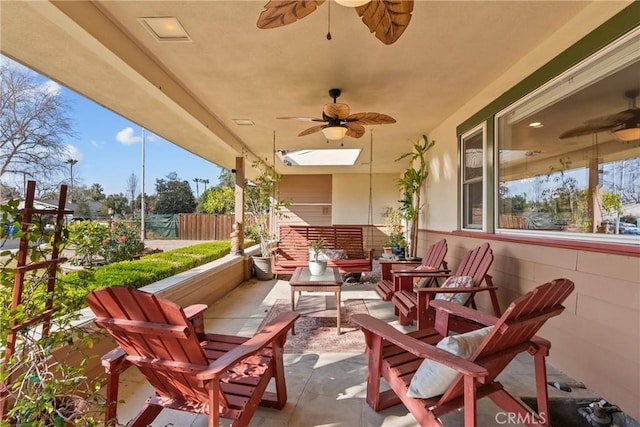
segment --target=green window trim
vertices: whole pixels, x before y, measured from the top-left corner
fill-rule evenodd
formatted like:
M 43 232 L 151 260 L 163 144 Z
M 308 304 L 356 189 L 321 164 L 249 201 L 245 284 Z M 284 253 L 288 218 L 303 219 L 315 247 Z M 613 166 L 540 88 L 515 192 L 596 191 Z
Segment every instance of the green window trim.
M 635 1 L 624 9 L 533 73 L 465 121 L 456 128 L 456 134 L 460 136 L 483 122 L 493 123 L 493 118 L 497 113 L 587 58 L 622 36 L 640 25 L 640 1 Z

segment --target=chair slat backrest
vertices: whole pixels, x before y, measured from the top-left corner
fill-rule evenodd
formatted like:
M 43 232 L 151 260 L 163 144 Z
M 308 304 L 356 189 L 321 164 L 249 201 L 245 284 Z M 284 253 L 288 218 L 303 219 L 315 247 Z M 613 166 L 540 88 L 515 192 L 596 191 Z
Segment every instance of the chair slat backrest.
M 498 321 L 491 332 L 484 340 L 473 355 L 470 360 L 486 368 L 489 373 L 486 382 L 493 381 L 520 351 L 529 346 L 532 338 L 549 318 L 559 315 L 564 309 L 562 304 L 575 288 L 574 283 L 567 279 L 556 279 L 537 288 L 512 302 Z M 448 401 L 463 394 L 463 378 L 461 374 L 456 379 L 440 399 L 440 403 Z
M 474 286 L 480 286 L 492 264 L 494 258 L 489 243 L 484 242 L 481 246 L 466 252 L 455 273 L 454 276 L 469 276 L 473 277 Z
M 443 268 L 444 259 L 447 253 L 448 249 L 446 239 L 442 239 L 429 247 L 424 259 L 422 265 L 429 267 L 432 267 L 436 269 Z
M 159 394 L 169 397 L 182 399 L 186 396 L 201 401 L 207 399 L 207 390 L 199 386 L 194 377 L 196 369 L 187 373 L 176 372 L 168 362 L 178 362 L 205 369 L 209 363 L 195 332 L 180 306 L 170 301 L 158 298 L 152 294 L 122 286 L 116 286 L 96 290 L 89 294 L 85 300 L 96 316 L 96 323 L 106 329 L 127 355 L 127 359 L 138 367 Z M 159 362 L 149 363 L 154 360 Z

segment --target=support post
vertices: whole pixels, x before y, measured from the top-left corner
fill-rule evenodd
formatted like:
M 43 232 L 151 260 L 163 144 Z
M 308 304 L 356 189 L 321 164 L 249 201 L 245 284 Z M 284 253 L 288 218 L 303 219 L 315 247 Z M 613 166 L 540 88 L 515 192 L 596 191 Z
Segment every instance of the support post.
M 235 180 L 235 215 L 231 243 L 231 253 L 235 255 L 240 255 L 244 254 L 244 201 L 245 174 L 244 157 L 236 157 Z

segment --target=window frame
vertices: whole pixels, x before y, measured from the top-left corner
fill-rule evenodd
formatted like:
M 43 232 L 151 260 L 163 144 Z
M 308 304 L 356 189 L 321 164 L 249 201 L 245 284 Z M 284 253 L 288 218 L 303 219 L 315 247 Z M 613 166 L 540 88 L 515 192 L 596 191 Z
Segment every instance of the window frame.
M 612 235 L 596 233 L 569 233 L 562 231 L 531 230 L 525 229 L 500 228 L 499 217 L 499 210 L 500 200 L 499 196 L 500 172 L 499 156 L 500 148 L 500 119 L 506 119 L 509 114 L 519 109 L 524 112 L 543 109 L 551 105 L 558 100 L 584 89 L 604 76 L 622 69 L 626 66 L 640 61 L 640 52 L 634 51 L 633 45 L 640 40 L 640 27 L 637 27 L 602 48 L 530 92 L 521 97 L 496 113 L 489 119 L 494 129 L 492 154 L 496 165 L 493 174 L 494 184 L 492 188 L 494 197 L 493 206 L 494 213 L 492 219 L 495 234 L 515 236 L 566 239 L 578 241 L 602 242 L 626 244 L 639 244 L 638 237 L 633 235 Z
M 479 124 L 461 135 L 459 139 L 459 179 L 460 187 L 459 192 L 460 196 L 459 203 L 459 211 L 460 229 L 465 231 L 476 232 L 487 232 L 488 210 L 487 178 L 488 176 L 488 140 L 487 123 L 486 121 Z M 465 166 L 466 162 L 465 149 L 465 141 L 477 135 L 481 134 L 482 144 L 482 171 L 479 177 L 475 177 L 465 181 Z M 468 196 L 465 188 L 470 184 L 476 183 L 481 181 L 482 195 L 482 222 L 480 226 L 469 224 L 469 219 L 466 211 Z

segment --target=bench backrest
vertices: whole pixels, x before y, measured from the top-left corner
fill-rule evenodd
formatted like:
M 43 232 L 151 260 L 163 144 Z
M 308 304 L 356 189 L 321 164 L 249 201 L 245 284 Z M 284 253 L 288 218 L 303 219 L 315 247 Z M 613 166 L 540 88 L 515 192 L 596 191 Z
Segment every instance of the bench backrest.
M 345 250 L 348 259 L 366 259 L 367 257 L 363 245 L 363 231 L 361 227 L 351 226 L 316 226 L 294 225 L 281 225 L 278 246 L 280 256 L 286 259 L 308 259 L 309 248 L 307 243 L 323 238 L 327 243 L 327 249 L 340 249 Z

